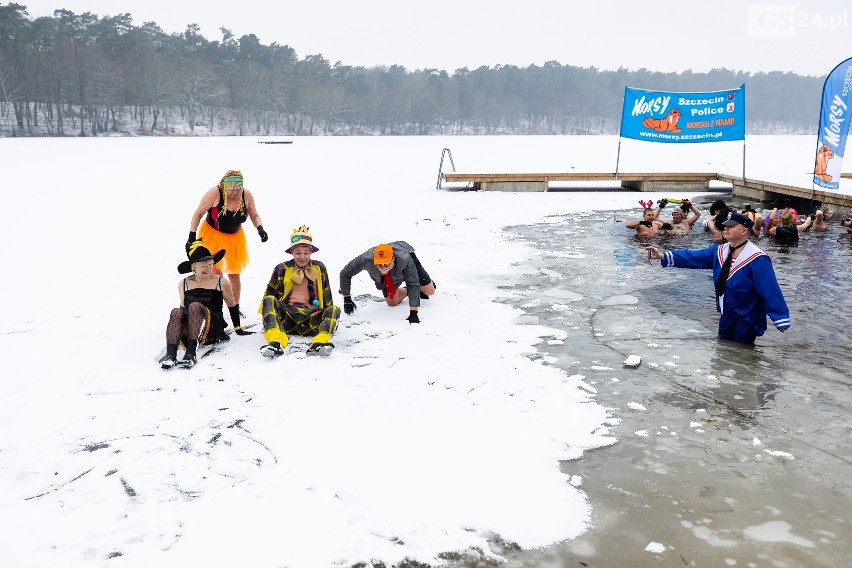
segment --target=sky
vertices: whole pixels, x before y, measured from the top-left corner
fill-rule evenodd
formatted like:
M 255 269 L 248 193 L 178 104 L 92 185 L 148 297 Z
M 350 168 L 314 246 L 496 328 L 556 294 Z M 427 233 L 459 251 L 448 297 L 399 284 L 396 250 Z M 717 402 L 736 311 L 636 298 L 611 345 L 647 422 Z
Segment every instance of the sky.
M 265 0 L 243 0 L 238 3 L 191 0 L 32 0 L 24 2 L 31 17 L 48 16 L 57 8 L 102 16 L 130 13 L 136 26 L 152 20 L 168 33 L 184 31 L 189 23 L 198 23 L 204 36 L 211 40 L 221 39 L 220 27 L 228 28 L 237 36 L 254 33 L 265 45 L 275 42 L 295 48 L 298 58 L 320 53 L 332 63 L 368 67 L 399 64 L 410 70 L 430 68 L 452 72 L 458 68 L 502 65 L 529 66 L 557 60 L 560 64 L 611 70 L 620 68 L 666 72 L 705 72 L 718 67 L 753 72 L 779 71 L 824 77 L 836 64 L 852 55 L 852 8 L 846 0 L 821 0 L 782 5 L 775 0 L 714 0 L 666 0 L 639 2 L 631 0 L 602 0 L 585 4 L 558 0 L 441 0 L 401 2 L 395 0 L 303 2 L 269 2 Z

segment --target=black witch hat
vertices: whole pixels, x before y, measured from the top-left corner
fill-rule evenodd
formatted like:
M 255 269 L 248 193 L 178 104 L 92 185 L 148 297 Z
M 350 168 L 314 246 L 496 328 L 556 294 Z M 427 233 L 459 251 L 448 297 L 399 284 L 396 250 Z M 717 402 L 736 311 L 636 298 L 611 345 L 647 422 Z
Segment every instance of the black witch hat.
M 203 245 L 200 239 L 193 242 L 190 246 L 188 254 L 188 260 L 181 262 L 178 266 L 178 272 L 184 274 L 192 272 L 192 264 L 198 262 L 212 260 L 214 264 L 219 262 L 225 255 L 225 250 L 223 249 L 213 254 Z

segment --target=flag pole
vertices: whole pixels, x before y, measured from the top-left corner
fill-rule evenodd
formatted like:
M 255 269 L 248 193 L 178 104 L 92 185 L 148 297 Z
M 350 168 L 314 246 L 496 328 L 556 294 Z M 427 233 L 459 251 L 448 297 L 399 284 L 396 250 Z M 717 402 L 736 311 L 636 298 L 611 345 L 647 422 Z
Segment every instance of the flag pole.
M 615 172 L 615 180 L 618 180 L 620 158 L 621 144 L 622 139 L 620 135 L 619 137 L 617 155 L 616 167 Z
M 743 126 L 743 145 L 742 168 L 742 181 L 743 187 L 745 190 L 746 170 L 746 143 L 745 128 L 745 124 Z M 743 94 L 743 117 L 745 122 L 745 84 L 743 83 L 740 88 Z

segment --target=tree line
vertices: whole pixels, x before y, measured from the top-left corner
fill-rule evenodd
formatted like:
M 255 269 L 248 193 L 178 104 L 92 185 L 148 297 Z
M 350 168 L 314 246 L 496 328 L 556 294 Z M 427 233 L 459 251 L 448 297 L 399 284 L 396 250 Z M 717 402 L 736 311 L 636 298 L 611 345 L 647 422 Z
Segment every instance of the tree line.
M 552 62 L 524 67 L 503 65 L 456 69 L 452 74 L 439 69 L 408 70 L 398 65 L 368 68 L 328 62 L 320 53 L 299 59 L 294 49 L 284 44 L 263 45 L 253 33 L 238 38 L 228 29 L 220 27 L 221 40 L 206 40 L 197 24 L 189 24 L 184 32 L 167 34 L 153 21 L 134 27 L 130 13 L 107 17 L 56 9 L 51 17 L 30 18 L 23 4 L 0 5 L 0 135 L 98 135 L 128 129 L 137 134 L 162 135 L 185 133 L 256 135 L 608 134 L 618 134 L 625 86 L 670 91 L 717 91 L 746 85 L 746 110 L 748 134 L 810 133 L 816 130 L 823 78 L 776 72 L 755 74 L 718 68 L 706 73 L 659 73 L 644 69 L 607 71 Z

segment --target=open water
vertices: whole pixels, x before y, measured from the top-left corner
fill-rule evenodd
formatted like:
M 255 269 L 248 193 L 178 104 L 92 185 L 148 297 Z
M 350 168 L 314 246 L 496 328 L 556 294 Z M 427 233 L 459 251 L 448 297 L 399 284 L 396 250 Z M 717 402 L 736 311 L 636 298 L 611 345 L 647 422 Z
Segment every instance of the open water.
M 510 556 L 510 566 L 573 566 L 624 567 L 663 566 L 848 567 L 852 552 L 852 389 L 847 331 L 852 326 L 850 266 L 852 259 L 852 236 L 835 223 L 827 233 L 806 232 L 797 246 L 780 246 L 760 238 L 757 242 L 771 257 L 791 312 L 792 328 L 782 335 L 772 325 L 753 347 L 719 341 L 710 270 L 662 270 L 657 260 L 650 264 L 640 241 L 624 225 L 629 212 L 599 212 L 577 215 L 551 215 L 544 224 L 506 228 L 512 238 L 530 244 L 537 253 L 529 259 L 528 276 L 506 278 L 505 301 L 526 311 L 518 323 L 535 323 L 566 330 L 566 340 L 540 346 L 543 363 L 560 366 L 569 374 L 582 374 L 597 391 L 597 401 L 612 409 L 615 445 L 586 453 L 581 459 L 561 464 L 564 473 L 581 477 L 593 510 L 593 528 L 580 538 L 542 551 L 514 552 L 497 542 L 494 549 Z M 704 248 L 712 243 L 709 233 L 697 232 L 683 237 L 653 240 L 665 248 Z M 643 357 L 638 369 L 624 369 L 621 362 L 634 353 Z M 664 551 L 655 554 L 644 549 L 651 543 L 660 543 Z

